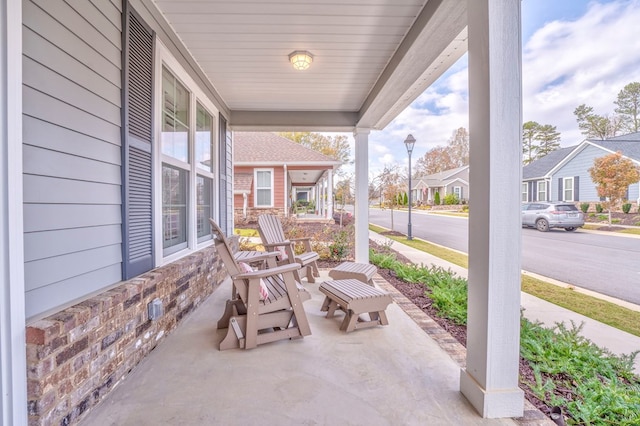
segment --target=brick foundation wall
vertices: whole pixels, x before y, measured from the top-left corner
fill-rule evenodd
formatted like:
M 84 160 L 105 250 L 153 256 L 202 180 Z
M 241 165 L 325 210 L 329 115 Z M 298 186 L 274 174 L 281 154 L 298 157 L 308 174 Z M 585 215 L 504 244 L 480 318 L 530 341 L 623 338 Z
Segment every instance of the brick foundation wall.
M 116 287 L 27 326 L 27 364 L 29 425 L 67 425 L 76 423 L 95 405 L 179 324 L 181 320 L 209 296 L 225 277 L 226 273 L 211 247 L 127 281 Z M 147 304 L 155 298 L 161 298 L 165 314 L 155 321 L 148 320 Z

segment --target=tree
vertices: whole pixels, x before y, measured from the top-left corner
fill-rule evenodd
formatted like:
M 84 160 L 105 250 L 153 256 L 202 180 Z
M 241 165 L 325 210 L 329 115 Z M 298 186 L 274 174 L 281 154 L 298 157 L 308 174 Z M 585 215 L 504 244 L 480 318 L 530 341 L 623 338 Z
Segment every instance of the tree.
M 387 165 L 377 178 L 380 183 L 380 190 L 383 200 L 384 205 L 388 205 L 391 211 L 391 230 L 394 230 L 393 210 L 398 204 L 398 196 L 404 188 L 403 185 L 404 179 L 399 169 L 399 165 Z
M 469 164 L 469 138 L 468 131 L 462 127 L 454 131 L 446 146 L 437 146 L 428 151 L 416 161 L 416 175 L 428 175 L 437 173 L 455 168 L 464 166 Z
M 592 181 L 597 185 L 596 188 L 599 196 L 606 197 L 609 201 L 609 226 L 611 226 L 611 210 L 619 205 L 624 198 L 629 185 L 640 181 L 640 168 L 633 163 L 630 159 L 623 157 L 620 151 L 594 160 L 594 165 L 589 170 Z
M 335 159 L 344 163 L 349 164 L 353 162 L 350 157 L 351 150 L 347 136 L 342 135 L 330 136 L 326 136 L 319 133 L 307 132 L 280 132 L 279 135 Z M 342 175 L 342 171 L 339 167 L 336 171 L 337 175 Z
M 538 129 L 538 134 L 536 135 L 536 139 L 538 142 L 536 158 L 540 158 L 548 154 L 553 151 L 557 150 L 560 146 L 560 133 L 556 130 L 556 126 L 547 124 L 545 125 L 540 125 Z
M 335 194 L 334 196 L 337 204 L 343 209 L 346 204 L 351 204 L 354 199 L 352 190 L 352 186 L 353 176 L 349 175 L 342 180 L 336 183 Z
M 523 142 L 523 164 L 528 164 L 537 159 L 537 148 L 536 139 L 540 126 L 540 124 L 534 121 L 528 121 L 523 124 L 523 132 L 522 136 Z
M 627 132 L 632 133 L 640 131 L 640 82 L 633 82 L 628 84 L 618 93 L 617 99 L 614 103 L 618 106 L 615 111 L 619 116 L 622 122 L 622 126 Z
M 574 111 L 579 128 L 587 138 L 595 138 L 603 140 L 613 137 L 622 129 L 622 120 L 617 116 L 603 116 L 595 114 L 592 107 L 590 107 L 585 104 L 580 104 Z
M 443 146 L 437 146 L 426 152 L 423 157 L 420 157 L 416 162 L 415 171 L 416 169 L 416 175 L 430 175 L 454 168 L 455 168 L 454 163 L 447 148 Z

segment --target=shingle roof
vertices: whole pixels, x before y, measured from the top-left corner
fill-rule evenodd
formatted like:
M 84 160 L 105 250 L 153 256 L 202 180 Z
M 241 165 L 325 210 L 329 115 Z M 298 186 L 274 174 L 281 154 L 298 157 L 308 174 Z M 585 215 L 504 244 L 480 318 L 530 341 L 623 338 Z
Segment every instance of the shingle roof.
M 636 161 L 640 161 L 640 132 L 620 136 L 608 139 L 609 140 L 595 140 L 589 139 L 588 141 L 592 143 L 614 152 L 619 152 L 623 155 Z
M 234 191 L 241 192 L 250 192 L 252 183 L 253 175 L 249 173 L 234 173 Z
M 333 164 L 342 164 L 341 162 L 276 134 L 267 132 L 234 132 L 234 163 L 271 163 L 275 164 L 294 163 Z
M 561 148 L 551 152 L 545 156 L 530 163 L 523 167 L 523 180 L 543 177 L 552 169 L 572 152 L 577 146 Z
M 425 175 L 418 178 L 418 182 L 421 181 L 425 184 L 430 187 L 441 186 L 446 184 L 450 181 L 452 176 L 469 167 L 469 165 L 447 170 L 437 173 L 429 175 Z

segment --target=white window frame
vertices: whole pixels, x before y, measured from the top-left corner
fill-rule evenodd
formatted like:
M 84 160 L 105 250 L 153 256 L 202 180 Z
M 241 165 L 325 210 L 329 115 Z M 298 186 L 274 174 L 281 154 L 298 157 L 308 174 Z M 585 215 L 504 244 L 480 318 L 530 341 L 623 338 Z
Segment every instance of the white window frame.
M 211 212 L 213 217 L 219 217 L 218 192 L 219 161 L 217 157 L 220 142 L 218 132 L 219 111 L 202 90 L 160 40 L 156 40 L 156 51 L 154 69 L 154 114 L 155 119 L 154 130 L 154 199 L 153 203 L 154 219 L 154 258 L 156 266 L 167 264 L 213 244 L 212 238 L 198 240 L 197 233 L 197 218 L 196 179 L 198 175 L 213 179 L 211 199 L 212 203 Z M 167 68 L 181 84 L 185 86 L 190 93 L 189 106 L 189 163 L 183 162 L 162 154 L 161 148 L 162 86 L 162 72 L 163 66 Z M 162 221 L 162 167 L 163 163 L 189 171 L 188 172 L 187 221 L 187 246 L 172 253 L 169 249 L 165 254 L 162 235 L 163 230 Z M 212 115 L 212 127 L 213 149 L 212 156 L 213 166 L 211 172 L 196 166 L 195 155 L 196 108 L 198 102 Z
M 454 186 L 453 189 L 453 193 L 457 196 L 459 201 L 463 200 L 462 199 L 462 187 L 460 186 Z
M 255 168 L 254 171 L 254 200 L 253 204 L 255 208 L 274 208 L 274 174 L 275 176 L 274 168 Z M 265 189 L 258 187 L 258 177 L 257 179 L 258 172 L 266 172 L 270 172 L 270 193 L 271 191 L 270 204 L 268 205 L 258 205 L 258 189 Z
M 547 201 L 547 181 L 543 180 L 537 182 L 537 201 Z M 543 192 L 542 190 L 541 192 L 541 184 L 544 188 Z M 541 198 L 541 194 L 545 194 L 543 198 Z
M 528 184 L 529 183 L 525 182 L 523 184 L 522 182 L 521 197 L 522 197 L 521 201 L 524 202 L 528 202 Z
M 570 202 L 574 201 L 574 188 L 574 177 L 564 177 L 563 180 L 563 191 L 561 201 L 565 201 Z M 571 196 L 569 197 L 566 196 L 568 191 L 570 191 Z M 569 188 L 568 185 L 569 181 L 570 183 Z

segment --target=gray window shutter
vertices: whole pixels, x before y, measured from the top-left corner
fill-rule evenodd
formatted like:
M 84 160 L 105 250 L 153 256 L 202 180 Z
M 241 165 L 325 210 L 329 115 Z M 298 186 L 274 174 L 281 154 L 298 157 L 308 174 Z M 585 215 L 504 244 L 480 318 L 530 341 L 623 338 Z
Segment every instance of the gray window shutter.
M 122 205 L 123 237 L 123 279 L 129 279 L 153 268 L 153 251 L 152 176 L 153 115 L 152 104 L 153 87 L 154 33 L 131 8 L 128 2 L 125 2 L 123 15 L 122 100 L 122 155 L 123 201 Z
M 232 145 L 231 132 L 228 131 L 226 119 L 220 114 L 219 123 L 219 142 L 219 154 L 220 188 L 219 186 L 220 208 L 219 210 L 220 214 L 218 225 L 225 234 L 230 235 L 233 231 L 233 210 L 232 206 L 233 200 L 233 174 L 232 151 Z
M 531 190 L 530 201 L 539 201 L 537 198 L 537 181 L 532 181 L 531 184 Z
M 580 195 L 579 197 L 580 191 L 579 180 L 579 176 L 574 176 L 574 201 L 579 201 L 580 199 Z
M 559 201 L 563 201 L 564 196 L 563 189 L 563 180 L 562 178 L 558 178 L 558 195 L 557 200 Z

